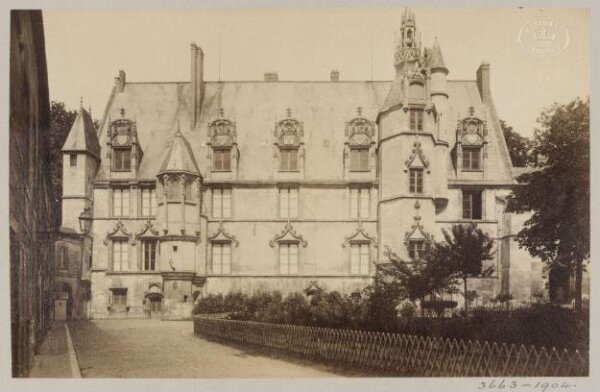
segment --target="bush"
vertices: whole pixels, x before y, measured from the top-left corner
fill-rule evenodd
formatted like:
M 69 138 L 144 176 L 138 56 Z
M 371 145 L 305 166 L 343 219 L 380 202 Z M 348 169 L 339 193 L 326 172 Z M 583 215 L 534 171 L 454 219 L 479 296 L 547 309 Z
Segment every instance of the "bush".
M 239 293 L 210 295 L 197 301 L 195 313 L 229 313 L 229 319 L 274 323 L 280 323 L 333 328 L 383 331 L 414 335 L 457 339 L 520 344 L 573 349 L 587 351 L 589 346 L 589 317 L 577 317 L 574 311 L 548 304 L 544 304 L 507 311 L 488 309 L 473 309 L 469 317 L 435 318 L 414 317 L 414 307 L 407 301 L 400 309 L 401 318 L 397 316 L 396 303 L 385 296 L 385 292 L 373 290 L 365 292 L 363 296 L 349 296 L 335 292 L 314 291 L 309 297 L 301 293 L 292 293 L 284 296 L 279 292 L 263 292 L 249 296 Z M 456 301 L 422 301 L 421 306 L 425 309 L 431 309 L 438 315 L 457 306 Z

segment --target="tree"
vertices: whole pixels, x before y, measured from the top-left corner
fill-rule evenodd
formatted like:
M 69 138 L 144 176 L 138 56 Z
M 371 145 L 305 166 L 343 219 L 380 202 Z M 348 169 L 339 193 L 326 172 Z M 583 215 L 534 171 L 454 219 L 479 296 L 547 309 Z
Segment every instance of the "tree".
M 542 158 L 533 163 L 535 170 L 517 177 L 520 186 L 515 188 L 509 199 L 508 210 L 515 212 L 531 211 L 532 215 L 517 236 L 520 246 L 526 248 L 532 256 L 539 257 L 549 265 L 550 269 L 567 270 L 575 274 L 575 308 L 580 313 L 582 309 L 582 282 L 583 262 L 590 257 L 590 186 L 589 99 L 584 101 L 579 98 L 565 105 L 557 104 L 543 111 L 538 121 L 542 128 L 535 131 L 533 142 L 533 155 Z
M 513 130 L 513 127 L 507 125 L 504 120 L 500 120 L 500 122 L 503 133 L 509 152 L 513 166 L 518 167 L 526 167 L 531 158 L 530 153 L 531 153 L 532 143 L 530 139 L 521 135 Z
M 465 297 L 465 312 L 468 312 L 468 298 L 467 281 L 469 277 L 489 276 L 493 271 L 493 267 L 484 268 L 483 261 L 493 259 L 494 253 L 493 248 L 494 244 L 494 240 L 492 239 L 474 224 L 468 225 L 462 225 L 458 224 L 452 226 L 450 231 L 444 229 L 442 230 L 445 241 L 436 244 L 442 262 L 447 265 L 453 276 L 463 281 L 463 294 Z

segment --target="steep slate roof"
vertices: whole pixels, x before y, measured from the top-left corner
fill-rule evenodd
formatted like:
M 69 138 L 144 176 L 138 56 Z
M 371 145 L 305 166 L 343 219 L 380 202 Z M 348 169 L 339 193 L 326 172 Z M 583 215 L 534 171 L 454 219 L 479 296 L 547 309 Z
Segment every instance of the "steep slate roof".
M 429 66 L 432 70 L 438 68 L 442 68 L 446 69 L 446 67 L 443 58 L 440 46 L 438 42 L 437 37 L 435 37 L 434 44 L 433 44 L 429 61 Z
M 170 140 L 180 123 L 181 134 L 188 142 L 200 172 L 204 174 L 208 167 L 208 124 L 219 116 L 219 110 L 223 107 L 226 118 L 236 122 L 237 138 L 240 159 L 237 180 L 274 180 L 277 166 L 274 160 L 274 124 L 286 117 L 286 109 L 291 108 L 291 117 L 303 123 L 306 152 L 305 163 L 306 178 L 313 180 L 344 180 L 343 157 L 346 123 L 357 116 L 357 108 L 361 107 L 363 117 L 374 122 L 392 85 L 392 81 L 289 82 L 233 81 L 229 82 L 205 82 L 205 94 L 200 116 L 195 130 L 190 131 L 189 82 L 141 83 L 127 83 L 122 92 L 114 92 L 106 112 L 107 118 L 119 118 L 120 108 L 125 108 L 128 116 L 136 121 L 139 142 L 144 153 L 138 172 L 138 179 L 155 179 L 169 153 Z M 456 121 L 469 113 L 469 107 L 473 106 L 476 114 L 485 118 L 491 135 L 489 147 L 497 149 L 502 134 L 498 125 L 494 136 L 495 111 L 483 104 L 475 81 L 448 81 L 449 104 L 448 112 L 442 119 L 443 126 L 447 127 L 452 149 L 455 138 Z M 107 178 L 108 163 L 103 159 L 96 178 L 100 180 Z M 105 145 L 108 122 L 104 122 L 99 132 L 101 145 Z M 507 173 L 508 177 L 512 182 L 512 174 L 509 167 Z M 491 175 L 504 175 L 495 171 Z
M 186 173 L 196 175 L 200 175 L 200 171 L 197 164 L 189 142 L 185 138 L 179 129 L 172 138 L 170 147 L 168 148 L 166 156 L 157 174 L 172 173 Z
M 100 147 L 91 116 L 86 110 L 80 107 L 75 120 L 66 140 L 62 148 L 62 152 L 86 152 L 99 159 L 100 159 Z

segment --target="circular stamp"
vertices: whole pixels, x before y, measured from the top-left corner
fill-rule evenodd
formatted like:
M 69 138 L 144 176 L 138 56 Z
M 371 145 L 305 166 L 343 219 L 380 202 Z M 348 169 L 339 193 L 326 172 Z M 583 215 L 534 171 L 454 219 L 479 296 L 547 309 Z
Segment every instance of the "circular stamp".
M 518 40 L 522 48 L 526 51 L 535 56 L 553 56 L 562 53 L 568 45 L 569 41 L 569 36 L 568 31 L 565 26 L 553 19 L 545 17 L 540 17 L 524 23 L 519 32 Z

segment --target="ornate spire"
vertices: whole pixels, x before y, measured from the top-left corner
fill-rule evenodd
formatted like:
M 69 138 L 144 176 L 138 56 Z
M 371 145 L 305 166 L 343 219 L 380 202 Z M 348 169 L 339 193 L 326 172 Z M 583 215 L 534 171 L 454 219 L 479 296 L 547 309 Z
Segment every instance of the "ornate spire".
M 399 33 L 396 38 L 395 63 L 396 68 L 399 69 L 403 67 L 405 63 L 413 63 L 421 60 L 421 37 L 416 25 L 414 13 L 410 9 L 406 8 L 403 13 Z

